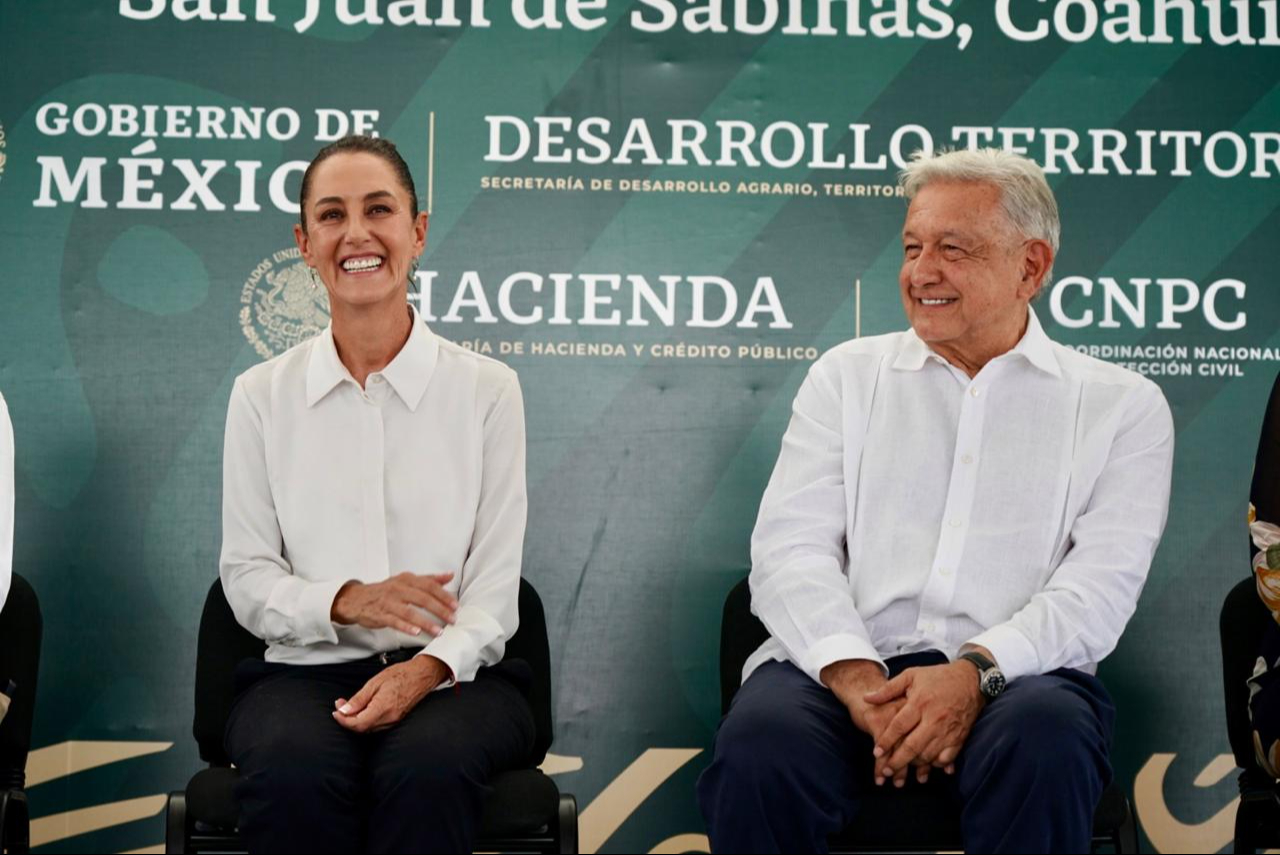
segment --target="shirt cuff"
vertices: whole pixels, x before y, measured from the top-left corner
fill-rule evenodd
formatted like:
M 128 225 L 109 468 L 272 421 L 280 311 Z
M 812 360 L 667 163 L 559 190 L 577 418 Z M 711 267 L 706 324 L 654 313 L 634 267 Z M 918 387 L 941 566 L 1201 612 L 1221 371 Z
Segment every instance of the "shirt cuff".
M 307 582 L 299 594 L 296 606 L 298 647 L 323 642 L 334 644 L 338 642 L 336 627 L 331 618 L 333 602 L 339 590 L 350 580 L 346 579 Z
M 984 647 L 991 652 L 998 667 L 1008 682 L 1021 677 L 1040 673 L 1040 661 L 1038 652 L 1033 644 L 1020 632 L 1007 624 L 999 624 L 966 641 L 964 646 L 974 645 Z
M 888 677 L 888 670 L 882 658 L 868 640 L 857 635 L 847 633 L 825 637 L 809 647 L 804 656 L 804 661 L 796 664 L 817 683 L 823 686 L 820 676 L 822 669 L 831 664 L 843 660 L 868 660 L 877 663 Z
M 446 625 L 441 635 L 431 640 L 418 655 L 430 655 L 436 657 L 448 667 L 453 678 L 440 687 L 451 685 L 455 682 L 463 682 L 473 679 L 478 669 L 477 655 L 473 649 L 473 642 L 467 633 L 451 625 Z

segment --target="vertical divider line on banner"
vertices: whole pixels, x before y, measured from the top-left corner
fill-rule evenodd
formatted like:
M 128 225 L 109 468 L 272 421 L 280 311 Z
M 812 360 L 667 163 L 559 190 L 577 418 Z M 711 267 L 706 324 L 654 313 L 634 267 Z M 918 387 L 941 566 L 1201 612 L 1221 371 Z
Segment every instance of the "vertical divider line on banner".
M 433 209 L 434 154 L 435 120 L 435 115 L 434 111 L 429 111 L 428 146 L 428 165 L 427 188 L 427 202 L 426 209 L 429 218 L 432 213 Z
M 855 278 L 855 338 L 861 338 L 861 282 L 860 278 Z

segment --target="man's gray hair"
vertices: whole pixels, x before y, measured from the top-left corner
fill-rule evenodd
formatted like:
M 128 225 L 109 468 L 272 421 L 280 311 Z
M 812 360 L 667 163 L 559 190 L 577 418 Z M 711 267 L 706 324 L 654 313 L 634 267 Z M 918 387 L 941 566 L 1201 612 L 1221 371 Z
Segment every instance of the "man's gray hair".
M 899 176 L 899 183 L 908 199 L 913 199 L 920 190 L 930 183 L 937 181 L 988 183 L 1000 188 L 1002 208 L 1011 227 L 1023 237 L 1044 240 L 1050 245 L 1056 259 L 1060 238 L 1060 221 L 1056 200 L 1040 166 L 1030 158 L 998 148 L 943 150 L 933 155 L 918 150 Z M 1052 263 L 1041 282 L 1041 293 L 1050 284 L 1052 277 Z

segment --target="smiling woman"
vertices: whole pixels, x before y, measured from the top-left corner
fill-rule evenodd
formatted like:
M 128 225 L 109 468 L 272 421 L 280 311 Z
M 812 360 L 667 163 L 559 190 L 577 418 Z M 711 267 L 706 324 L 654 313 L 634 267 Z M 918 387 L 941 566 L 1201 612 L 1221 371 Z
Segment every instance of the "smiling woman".
M 505 641 L 513 634 L 526 512 L 523 410 L 518 382 L 510 368 L 436 337 L 407 302 L 407 285 L 426 242 L 427 215 L 418 211 L 411 174 L 393 144 L 381 139 L 349 136 L 320 151 L 304 174 L 296 239 L 315 286 L 328 290 L 332 323 L 320 335 L 239 376 L 231 396 L 226 432 L 221 577 L 239 623 L 269 643 L 265 662 L 242 662 L 226 738 L 227 750 L 239 770 L 240 828 L 252 851 L 470 851 L 487 783 L 493 774 L 529 763 L 534 733 L 524 663 L 502 663 Z
M 328 290 L 335 325 L 370 343 L 383 340 L 388 330 L 376 328 L 379 317 L 407 336 L 407 284 L 425 246 L 428 223 L 427 214 L 419 212 L 411 174 L 393 144 L 379 138 L 347 137 L 321 150 L 305 172 L 301 187 L 300 222 L 294 227 L 295 237 L 305 262 Z M 369 354 L 376 362 L 386 354 Z M 364 380 L 357 371 L 353 371 L 358 381 Z

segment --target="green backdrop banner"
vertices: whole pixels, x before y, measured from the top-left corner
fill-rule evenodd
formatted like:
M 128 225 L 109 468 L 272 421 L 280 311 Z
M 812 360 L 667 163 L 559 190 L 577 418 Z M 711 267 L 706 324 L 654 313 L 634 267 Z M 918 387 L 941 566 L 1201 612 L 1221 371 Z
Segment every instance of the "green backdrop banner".
M 1134 621 L 1102 672 L 1120 707 L 1115 764 L 1158 851 L 1218 851 L 1230 841 L 1235 790 L 1222 713 L 1215 620 L 1223 594 L 1248 571 L 1244 505 L 1263 404 L 1280 362 L 1280 294 L 1273 271 L 1280 220 L 1280 40 L 1276 0 L 1117 2 L 1094 0 L 469 0 L 1 0 L 0 18 L 0 383 L 16 424 L 17 565 L 41 594 L 46 632 L 30 778 L 34 841 L 42 852 L 139 850 L 160 842 L 162 796 L 199 768 L 191 735 L 193 650 L 201 601 L 218 567 L 221 436 L 232 378 L 324 327 L 328 308 L 309 291 L 291 236 L 301 167 L 322 143 L 349 132 L 378 133 L 400 144 L 432 213 L 428 252 L 413 297 L 437 333 L 507 361 L 522 377 L 528 417 L 530 508 L 525 570 L 545 598 L 551 630 L 557 736 L 548 768 L 582 805 L 583 851 L 678 851 L 706 847 L 692 789 L 718 720 L 717 641 L 722 597 L 747 571 L 750 528 L 801 378 L 816 355 L 846 338 L 904 328 L 896 283 L 903 205 L 895 170 L 915 149 L 994 144 L 1027 152 L 1046 165 L 1065 223 L 1056 282 L 1036 307 L 1051 337 L 1154 377 L 1172 402 L 1179 442 L 1169 526 Z

